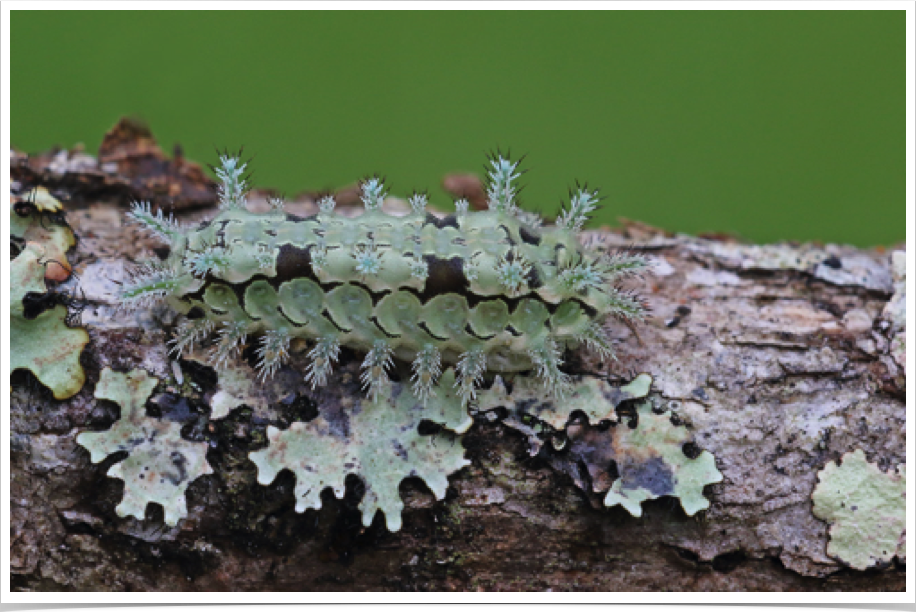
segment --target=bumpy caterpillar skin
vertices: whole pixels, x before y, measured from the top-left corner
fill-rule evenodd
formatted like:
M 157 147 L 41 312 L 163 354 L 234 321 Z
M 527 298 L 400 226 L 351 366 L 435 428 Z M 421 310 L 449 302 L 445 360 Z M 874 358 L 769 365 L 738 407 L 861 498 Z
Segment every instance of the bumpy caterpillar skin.
M 646 260 L 629 254 L 608 255 L 583 249 L 576 235 L 598 202 L 597 192 L 579 188 L 553 227 L 541 227 L 535 216 L 517 209 L 516 196 L 517 165 L 498 155 L 489 160 L 489 211 L 469 212 L 466 200 L 456 202 L 456 214 L 440 219 L 426 212 L 426 195 L 411 196 L 411 213 L 396 217 L 380 210 L 386 194 L 381 179 L 371 177 L 360 184 L 365 212 L 355 219 L 335 215 L 333 197 L 321 199 L 319 214 L 304 219 L 283 213 L 281 201 L 261 215 L 246 210 L 245 166 L 237 157 L 225 155 L 216 171 L 221 181 L 219 215 L 195 229 L 184 228 L 137 202 L 129 216 L 170 245 L 168 259 L 142 265 L 120 294 L 125 305 L 137 307 L 162 299 L 186 316 L 171 343 L 176 354 L 216 334 L 211 356 L 215 366 L 238 355 L 247 341 L 256 342 L 261 374 L 268 377 L 285 361 L 293 338 L 309 340 L 311 363 L 304 376 L 313 386 L 325 384 L 342 345 L 365 353 L 362 380 L 370 395 L 376 396 L 386 384 L 393 358 L 412 363 L 414 393 L 424 401 L 432 393 L 443 364 L 456 365 L 456 385 L 465 401 L 472 400 L 485 372 L 534 371 L 550 394 L 563 396 L 569 381 L 560 368 L 565 347 L 583 344 L 607 357 L 614 356 L 602 325 L 608 315 L 637 320 L 645 311 L 640 301 L 614 286 L 617 279 L 644 271 Z

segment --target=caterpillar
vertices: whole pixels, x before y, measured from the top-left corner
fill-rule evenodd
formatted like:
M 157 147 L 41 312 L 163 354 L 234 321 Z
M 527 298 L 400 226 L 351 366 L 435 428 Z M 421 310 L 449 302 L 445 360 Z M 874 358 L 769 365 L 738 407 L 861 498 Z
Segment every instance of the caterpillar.
M 246 166 L 238 155 L 220 154 L 218 215 L 196 228 L 183 227 L 145 202 L 134 202 L 128 216 L 169 247 L 165 259 L 142 262 L 119 290 L 122 306 L 137 309 L 163 301 L 183 316 L 170 342 L 173 355 L 209 341 L 211 363 L 218 368 L 253 342 L 260 376 L 271 376 L 287 360 L 294 338 L 307 341 L 309 363 L 303 377 L 314 387 L 326 384 L 343 346 L 362 354 L 361 383 L 373 400 L 387 386 L 394 360 L 411 363 L 410 380 L 414 394 L 424 402 L 433 394 L 444 364 L 454 366 L 457 392 L 465 403 L 473 400 L 486 372 L 533 372 L 549 395 L 560 398 L 569 390 L 570 378 L 562 370 L 564 350 L 583 344 L 606 359 L 615 355 L 603 323 L 610 317 L 639 321 L 646 311 L 639 297 L 622 289 L 617 281 L 646 271 L 648 260 L 632 253 L 609 253 L 584 247 L 577 236 L 599 202 L 598 191 L 577 185 L 553 226 L 544 226 L 536 215 L 518 208 L 518 163 L 498 153 L 488 157 L 487 210 L 471 211 L 466 199 L 455 202 L 455 213 L 440 219 L 427 211 L 428 195 L 416 192 L 409 197 L 410 213 L 398 217 L 381 210 L 387 193 L 383 178 L 369 177 L 359 183 L 364 213 L 352 219 L 336 213 L 334 196 L 320 198 L 316 216 L 299 217 L 284 213 L 282 200 L 274 199 L 268 212 L 257 213 L 247 210 L 248 180 Z

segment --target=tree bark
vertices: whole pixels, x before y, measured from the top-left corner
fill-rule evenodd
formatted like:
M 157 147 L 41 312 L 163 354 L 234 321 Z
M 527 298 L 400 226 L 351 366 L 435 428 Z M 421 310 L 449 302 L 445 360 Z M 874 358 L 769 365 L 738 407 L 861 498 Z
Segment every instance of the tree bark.
M 123 222 L 127 199 L 151 195 L 159 204 L 182 203 L 176 209 L 184 224 L 213 214 L 212 185 L 194 171 L 173 172 L 154 144 L 130 149 L 166 164 L 130 166 L 130 154 L 118 156 L 118 142 L 134 142 L 120 131 L 104 151 L 117 167 L 70 153 L 14 159 L 12 178 L 23 186 L 44 185 L 66 200 L 67 219 L 80 241 L 72 259 L 76 276 L 58 289 L 83 291 L 82 322 L 92 338 L 82 357 L 88 380 L 78 395 L 58 402 L 27 371 L 14 372 L 11 413 L 11 567 L 13 590 L 208 591 L 366 590 L 829 591 L 905 591 L 905 559 L 865 571 L 852 570 L 827 554 L 828 524 L 813 516 L 811 496 L 824 465 L 859 447 L 884 470 L 906 463 L 903 334 L 884 311 L 895 291 L 890 252 L 835 246 L 747 246 L 722 237 L 677 236 L 633 223 L 589 233 L 593 240 L 646 253 L 655 270 L 638 289 L 652 308 L 648 321 L 634 327 L 613 323 L 619 361 L 603 364 L 583 353 L 567 355 L 570 369 L 624 383 L 643 371 L 653 375 L 652 394 L 714 459 L 725 479 L 705 489 L 711 508 L 689 518 L 673 497 L 646 502 L 640 519 L 620 507 L 604 508 L 600 497 L 579 487 L 589 479 L 573 470 L 576 460 L 547 446 L 531 457 L 527 436 L 482 413 L 462 440 L 471 465 L 450 476 L 447 498 L 437 501 L 420 479 L 403 481 L 403 529 L 391 534 L 379 515 L 369 529 L 360 522 L 358 479 L 352 478 L 342 501 L 325 491 L 322 509 L 295 513 L 292 474 L 284 473 L 270 486 L 259 485 L 247 454 L 268 421 L 290 423 L 320 404 L 238 408 L 223 420 L 211 420 L 203 398 L 214 383 L 212 371 L 183 361 L 182 376 L 204 391 L 184 404 L 184 436 L 211 442 L 207 458 L 215 473 L 196 479 L 187 492 L 189 516 L 173 529 L 163 524 L 161 511 L 151 507 L 144 522 L 115 515 L 124 484 L 105 475 L 117 456 L 96 465 L 74 439 L 81 430 L 106 430 L 118 416 L 114 405 L 92 397 L 102 368 L 143 368 L 163 380 L 175 378 L 165 345 L 169 321 L 151 321 L 116 313 L 110 292 L 128 263 L 153 254 L 157 245 Z M 306 194 L 288 204 L 294 214 L 314 213 L 314 200 Z M 155 181 L 142 168 L 167 168 L 157 190 L 142 191 Z

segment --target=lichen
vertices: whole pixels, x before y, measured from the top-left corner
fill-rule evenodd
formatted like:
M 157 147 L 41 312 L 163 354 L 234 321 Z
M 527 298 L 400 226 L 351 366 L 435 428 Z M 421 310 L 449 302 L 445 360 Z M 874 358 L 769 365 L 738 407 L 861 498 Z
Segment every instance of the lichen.
M 144 307 L 162 300 L 182 315 L 170 343 L 172 356 L 213 365 L 220 381 L 209 399 L 213 421 L 244 404 L 261 413 L 303 389 L 283 393 L 294 374 L 310 388 L 319 414 L 300 414 L 286 429 L 267 427 L 267 447 L 250 453 L 261 484 L 268 485 L 286 468 L 296 476 L 296 511 L 320 508 L 322 491 L 329 487 L 340 499 L 348 476 L 358 477 L 366 488 L 360 505 L 365 526 L 381 511 L 391 532 L 401 528 L 400 482 L 409 477 L 421 477 L 439 500 L 444 496 L 449 475 L 467 465 L 460 437 L 472 424 L 469 408 L 483 414 L 503 405 L 509 411 L 503 423 L 528 433 L 533 454 L 547 438 L 562 453 L 566 428 L 579 412 L 595 428 L 617 423 L 619 407 L 648 396 L 653 378 L 644 373 L 624 387 L 615 387 L 597 377 L 567 374 L 563 369 L 567 350 L 582 347 L 608 360 L 615 356 L 604 322 L 611 316 L 634 322 L 645 314 L 644 302 L 617 284 L 646 270 L 649 260 L 629 253 L 610 253 L 582 246 L 578 235 L 599 201 L 597 191 L 578 188 L 552 228 L 519 210 L 517 199 L 518 164 L 498 155 L 490 159 L 489 211 L 473 212 L 464 207 L 442 220 L 427 213 L 428 196 L 414 193 L 404 218 L 382 212 L 387 192 L 383 180 L 375 175 L 359 184 L 365 213 L 354 218 L 336 213 L 334 197 L 321 198 L 318 214 L 304 219 L 285 214 L 278 200 L 264 214 L 248 211 L 246 167 L 238 157 L 225 155 L 218 170 L 220 211 L 215 219 L 196 228 L 185 227 L 146 204 L 136 203 L 128 216 L 170 247 L 164 259 L 141 262 L 119 292 L 123 306 Z M 108 432 L 82 434 L 79 439 L 96 461 L 123 449 L 131 455 L 108 472 L 127 482 L 118 514 L 142 517 L 149 502 L 162 503 L 170 525 L 187 514 L 183 494 L 192 479 L 209 472 L 205 444 L 182 441 L 176 425 L 142 415 L 143 404 L 157 382 L 140 372 L 138 380 L 111 382 L 107 373 L 96 396 L 118 398 L 128 413 Z M 682 429 L 653 423 L 657 415 L 640 413 L 636 432 L 616 427 L 613 449 L 620 474 L 602 490 L 607 506 L 621 504 L 638 517 L 642 501 L 663 495 L 679 496 L 688 515 L 708 506 L 701 488 L 721 478 L 709 453 L 688 460 L 681 447 L 690 438 Z M 360 376 L 345 375 L 347 391 L 338 401 L 315 389 L 329 384 L 345 348 L 358 352 Z M 195 467 L 173 482 L 163 477 L 172 456 Z M 365 397 L 350 397 L 357 377 Z M 511 394 L 499 375 L 511 377 Z M 149 482 L 145 470 L 154 470 L 157 482 Z
M 710 255 L 723 265 L 742 270 L 794 270 L 806 273 L 819 280 L 839 286 L 859 286 L 870 290 L 890 293 L 892 281 L 890 272 L 885 265 L 864 254 L 843 254 L 835 245 L 822 248 L 810 246 L 799 247 L 787 244 L 750 245 L 712 240 L 697 240 L 687 246 L 690 250 Z
M 619 475 L 608 492 L 604 502 L 608 508 L 620 504 L 634 516 L 639 517 L 642 513 L 641 502 L 665 496 L 678 497 L 686 515 L 691 516 L 709 507 L 709 502 L 703 495 L 703 489 L 706 485 L 721 482 L 723 477 L 716 467 L 714 456 L 707 451 L 703 451 L 695 458 L 688 457 L 684 447 L 692 438 L 686 427 L 672 425 L 670 415 L 655 413 L 651 401 L 641 401 L 636 408 L 638 424 L 635 429 L 616 427 L 614 434 L 614 457 Z
M 216 370 L 218 378 L 216 390 L 209 402 L 211 410 L 210 421 L 220 420 L 228 416 L 231 411 L 243 405 L 255 406 L 263 401 L 252 390 L 256 388 L 258 378 L 257 372 L 241 360 L 234 360 L 221 364 Z M 203 364 L 208 362 L 206 354 L 198 348 L 183 355 L 183 359 Z
M 890 343 L 889 350 L 890 355 L 902 370 L 905 376 L 906 366 L 906 251 L 895 251 L 892 255 L 892 272 L 894 283 L 894 294 L 884 308 L 882 315 L 883 319 L 890 323 L 889 336 Z
M 496 376 L 492 386 L 479 394 L 476 406 L 478 412 L 486 413 L 501 407 L 507 409 L 508 413 L 502 420 L 503 424 L 519 431 L 528 437 L 529 453 L 532 457 L 538 454 L 544 442 L 549 438 L 555 445 L 563 443 L 564 437 L 556 434 L 563 431 L 572 416 L 578 412 L 583 413 L 591 423 L 596 425 L 602 421 L 617 422 L 616 408 L 625 401 L 645 397 L 651 386 L 652 378 L 647 374 L 641 374 L 625 387 L 616 387 L 599 378 L 592 376 L 578 376 L 570 378 L 567 393 L 562 402 L 544 395 L 542 386 L 532 377 L 518 376 L 511 379 L 511 394 L 501 376 Z
M 11 197 L 10 222 L 10 230 L 11 238 L 25 243 L 39 243 L 43 249 L 43 256 L 47 264 L 45 268 L 45 278 L 50 281 L 64 281 L 71 275 L 72 267 L 65 254 L 76 244 L 74 233 L 66 224 L 58 219 L 63 210 L 62 204 L 43 187 L 37 187 L 23 196 Z
M 480 393 L 477 406 L 480 412 L 490 411 L 498 407 L 508 408 L 517 415 L 528 415 L 546 423 L 556 430 L 564 429 L 573 413 L 581 410 L 593 425 L 603 421 L 617 422 L 615 408 L 625 401 L 646 397 L 651 387 L 652 377 L 647 374 L 640 374 L 630 383 L 622 387 L 614 387 L 602 379 L 592 376 L 581 376 L 572 381 L 570 391 L 561 403 L 546 397 L 536 379 L 529 377 L 518 377 L 513 380 L 511 395 L 501 377 L 497 377 L 492 387 Z
M 56 303 L 55 295 L 48 293 L 45 283 L 47 264 L 46 252 L 42 244 L 29 242 L 10 264 L 11 307 L 10 320 L 10 372 L 20 369 L 29 369 L 40 382 L 49 388 L 56 399 L 66 399 L 76 394 L 82 387 L 85 381 L 85 374 L 80 363 L 80 355 L 89 341 L 88 333 L 83 328 L 72 328 L 67 325 L 68 309 L 65 304 Z M 42 301 L 53 306 L 41 310 L 37 316 L 27 315 L 25 299 L 37 297 L 36 304 Z
M 99 432 L 82 432 L 77 438 L 77 443 L 90 450 L 92 463 L 99 463 L 111 454 L 122 452 L 129 453 L 127 458 L 113 465 L 106 475 L 123 480 L 125 485 L 123 499 L 115 509 L 119 517 L 133 516 L 141 520 L 145 518 L 147 504 L 156 503 L 163 507 L 165 524 L 173 526 L 188 515 L 185 492 L 190 483 L 202 475 L 211 474 L 212 470 L 206 459 L 208 443 L 187 441 L 181 438 L 181 424 L 146 416 L 145 404 L 159 381 L 143 370 L 135 370 L 124 374 L 105 368 L 95 389 L 95 398 L 113 401 L 121 407 L 121 417 L 110 430 Z
M 671 415 L 653 410 L 653 403 L 646 399 L 652 384 L 652 377 L 641 373 L 630 384 L 618 388 L 592 376 L 577 377 L 567 400 L 557 402 L 539 393 L 535 382 L 523 376 L 513 380 L 511 394 L 499 376 L 490 389 L 481 392 L 477 408 L 483 413 L 502 407 L 509 411 L 502 423 L 527 435 L 531 456 L 539 454 L 545 439 L 550 439 L 557 452 L 547 455 L 559 468 L 570 473 L 578 486 L 599 493 L 606 493 L 604 502 L 607 507 L 621 505 L 636 517 L 641 516 L 643 501 L 665 496 L 678 497 L 686 513 L 691 516 L 710 505 L 703 495 L 705 485 L 720 482 L 723 476 L 716 468 L 714 457 L 707 451 L 700 452 L 693 458 L 687 456 L 685 446 L 694 441 L 687 427 L 673 425 Z M 627 424 L 622 423 L 616 411 L 623 403 L 641 400 L 635 407 L 635 430 L 627 426 L 632 419 L 628 410 Z M 569 424 L 576 413 L 584 414 L 586 421 Z M 617 425 L 609 429 L 597 429 L 593 427 L 603 422 Z M 578 468 L 584 464 L 588 477 L 584 477 Z
M 830 540 L 827 549 L 827 554 L 848 565 L 859 570 L 890 562 L 895 555 L 905 556 L 906 498 L 906 464 L 899 465 L 895 473 L 884 473 L 874 464 L 868 462 L 865 453 L 860 449 L 842 456 L 839 466 L 834 462 L 828 463 L 818 475 L 819 482 L 812 495 L 814 515 L 832 525 L 829 530 Z
M 451 368 L 442 374 L 436 393 L 426 405 L 412 393 L 408 384 L 391 383 L 374 399 L 361 399 L 352 407 L 333 416 L 322 414 L 307 423 L 295 422 L 286 431 L 270 426 L 268 430 L 269 447 L 249 455 L 258 468 L 258 481 L 265 485 L 272 483 L 281 469 L 290 469 L 296 477 L 296 512 L 321 508 L 320 493 L 330 487 L 338 498 L 343 498 L 347 474 L 354 474 L 363 481 L 366 490 L 360 505 L 364 525 L 369 526 L 378 510 L 384 513 L 388 530 L 397 532 L 402 525 L 401 513 L 403 506 L 398 489 L 402 480 L 409 477 L 418 477 L 424 480 L 437 499 L 443 499 L 448 484 L 447 477 L 468 464 L 458 435 L 467 430 L 472 422 L 462 401 L 454 387 L 455 375 Z M 425 436 L 418 430 L 423 420 L 438 424 L 446 429 Z
M 886 305 L 883 312 L 883 317 L 892 324 L 893 331 L 905 329 L 906 321 L 906 251 L 896 251 L 892 253 L 891 264 L 891 268 L 894 287 L 894 294 Z

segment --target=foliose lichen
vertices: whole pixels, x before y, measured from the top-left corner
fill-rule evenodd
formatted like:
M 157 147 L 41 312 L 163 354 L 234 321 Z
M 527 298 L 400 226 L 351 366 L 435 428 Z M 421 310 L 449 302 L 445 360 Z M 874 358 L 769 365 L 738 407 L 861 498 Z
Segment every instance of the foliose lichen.
M 512 380 L 512 390 L 510 394 L 501 376 L 496 378 L 492 387 L 482 392 L 477 403 L 478 411 L 485 412 L 498 407 L 512 408 L 513 412 L 532 416 L 558 430 L 565 428 L 573 412 L 581 411 L 593 425 L 603 421 L 618 421 L 614 409 L 623 402 L 646 397 L 651 387 L 652 377 L 647 374 L 640 374 L 625 386 L 616 387 L 599 378 L 592 376 L 580 376 L 571 381 L 571 390 L 561 403 L 543 395 L 535 380 L 529 377 L 517 377 Z
M 43 187 L 39 186 L 23 195 L 11 197 L 10 232 L 14 250 L 22 250 L 27 243 L 37 243 L 43 247 L 43 255 L 47 263 L 45 267 L 45 278 L 50 281 L 64 281 L 71 275 L 72 267 L 67 258 L 67 253 L 76 243 L 75 237 L 71 229 L 63 220 L 63 207 L 60 201 L 55 198 Z
M 491 387 L 480 392 L 475 410 L 482 413 L 491 412 L 498 408 L 505 408 L 509 413 L 501 420 L 504 424 L 528 436 L 530 456 L 537 455 L 546 439 L 550 439 L 555 446 L 561 446 L 565 438 L 563 432 L 573 415 L 579 411 L 593 424 L 617 421 L 616 408 L 623 402 L 647 396 L 653 379 L 647 374 L 640 374 L 630 383 L 622 387 L 616 387 L 599 378 L 592 376 L 579 376 L 570 378 L 570 391 L 561 402 L 549 397 L 545 397 L 537 381 L 525 376 L 516 376 L 510 381 L 511 393 L 502 377 L 497 374 Z
M 894 473 L 881 471 L 876 464 L 869 463 L 864 452 L 859 449 L 842 456 L 840 464 L 829 462 L 818 475 L 819 482 L 812 495 L 814 515 L 832 525 L 829 530 L 830 540 L 827 549 L 827 554 L 856 569 L 863 570 L 876 565 L 889 563 L 895 555 L 905 560 L 906 497 L 906 464 L 899 465 Z
M 691 516 L 709 507 L 710 502 L 702 495 L 705 485 L 721 482 L 724 476 L 718 471 L 713 455 L 705 450 L 692 458 L 685 453 L 684 447 L 692 437 L 687 428 L 673 425 L 669 415 L 656 413 L 650 401 L 642 401 L 637 406 L 636 412 L 638 421 L 637 428 L 619 427 L 615 430 L 614 455 L 619 477 L 614 482 L 604 500 L 606 506 L 611 507 L 619 504 L 636 517 L 642 516 L 641 502 L 665 496 L 678 497 L 686 515 Z
M 528 379 L 519 376 L 513 380 L 511 394 L 499 376 L 491 388 L 481 392 L 478 408 L 483 412 L 505 407 L 509 412 L 502 422 L 527 435 L 531 455 L 537 455 L 548 438 L 556 452 L 550 454 L 557 464 L 576 466 L 570 475 L 578 486 L 605 495 L 604 504 L 609 508 L 620 504 L 636 518 L 642 515 L 642 502 L 664 496 L 677 497 L 688 517 L 710 506 L 703 494 L 704 486 L 722 481 L 712 453 L 698 450 L 690 457 L 684 447 L 695 442 L 689 429 L 672 423 L 670 414 L 656 410 L 649 396 L 653 379 L 647 374 L 640 374 L 628 385 L 616 387 L 596 377 L 584 376 L 577 378 L 569 399 L 561 403 L 538 395 Z M 615 411 L 629 404 L 626 420 Z M 572 427 L 571 420 L 579 413 L 586 418 Z M 600 431 L 593 426 L 609 422 L 612 427 Z M 589 476 L 585 479 L 578 468 L 581 464 Z
M 164 510 L 164 520 L 167 525 L 174 526 L 187 515 L 185 492 L 190 483 L 202 475 L 211 474 L 212 470 L 206 459 L 208 444 L 204 442 L 192 442 L 181 438 L 181 424 L 146 416 L 145 404 L 158 384 L 158 379 L 149 375 L 145 370 L 134 370 L 124 374 L 105 368 L 95 389 L 95 398 L 115 401 L 121 408 L 121 417 L 110 430 L 99 432 L 84 432 L 78 435 L 76 442 L 91 452 L 92 463 L 98 463 L 114 453 L 123 452 L 130 453 L 127 458 L 111 466 L 107 473 L 109 477 L 121 479 L 125 485 L 123 499 L 115 509 L 119 517 L 132 516 L 144 520 L 148 503 L 158 503 Z
M 48 289 L 46 281 L 64 281 L 71 274 L 71 267 L 66 257 L 66 251 L 76 243 L 73 233 L 60 216 L 63 212 L 60 203 L 40 187 L 23 198 L 11 198 L 11 245 L 14 256 L 10 263 L 10 372 L 20 369 L 29 369 L 40 382 L 49 388 L 56 399 L 66 399 L 76 394 L 85 383 L 85 374 L 80 363 L 80 355 L 90 340 L 85 329 L 68 325 L 71 318 L 66 297 Z
M 296 512 L 303 512 L 308 508 L 321 509 L 320 493 L 330 487 L 338 498 L 343 498 L 347 474 L 357 475 L 366 487 L 360 506 L 364 526 L 369 526 L 378 511 L 383 511 L 389 531 L 398 531 L 402 525 L 401 513 L 403 506 L 398 489 L 402 479 L 419 476 L 439 500 L 444 497 L 448 483 L 447 476 L 469 464 L 458 436 L 471 426 L 472 421 L 454 385 L 455 375 L 451 367 L 441 375 L 435 394 L 425 403 L 415 395 L 409 385 L 396 383 L 386 387 L 386 392 L 372 398 L 359 399 L 345 412 L 340 412 L 333 417 L 323 414 L 308 423 L 295 422 L 286 430 L 268 426 L 269 447 L 249 454 L 259 471 L 258 481 L 265 485 L 272 483 L 281 469 L 290 469 L 296 477 Z M 440 425 L 444 429 L 423 436 L 418 428 L 424 420 Z

